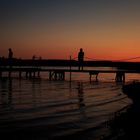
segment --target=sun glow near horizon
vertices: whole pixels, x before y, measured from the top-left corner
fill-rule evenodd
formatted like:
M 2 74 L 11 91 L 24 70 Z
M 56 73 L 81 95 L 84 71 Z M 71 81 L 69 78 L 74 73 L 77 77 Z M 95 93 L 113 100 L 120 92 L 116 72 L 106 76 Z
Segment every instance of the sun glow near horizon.
M 110 0 L 97 0 L 93 1 L 75 0 L 77 1 L 68 0 L 67 2 L 62 0 L 58 1 L 52 0 L 46 0 L 44 3 L 43 0 L 34 2 L 34 1 L 29 2 L 25 0 L 25 1 L 20 2 L 16 0 L 12 2 L 8 1 L 7 3 L 3 2 L 2 5 L 4 7 L 0 13 L 5 13 L 4 14 L 2 19 L 4 23 L 2 30 L 3 36 L 2 34 L 3 39 L 1 43 L 0 52 L 0 56 L 7 56 L 7 52 L 8 48 L 12 48 L 14 52 L 14 56 L 18 58 L 30 58 L 34 55 L 40 56 L 46 59 L 69 59 L 70 54 L 75 58 L 80 48 L 84 49 L 86 57 L 96 59 L 116 60 L 139 57 L 140 51 L 140 40 L 139 42 L 140 34 L 140 2 L 133 0 L 134 1 L 127 0 L 129 1 L 114 0 L 113 2 Z M 133 59 L 133 61 L 140 61 L 137 59 Z

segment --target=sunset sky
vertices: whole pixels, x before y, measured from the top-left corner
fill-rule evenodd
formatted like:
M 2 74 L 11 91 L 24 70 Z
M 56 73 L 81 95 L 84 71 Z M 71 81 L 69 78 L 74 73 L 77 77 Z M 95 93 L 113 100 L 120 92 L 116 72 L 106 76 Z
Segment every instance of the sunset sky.
M 79 50 L 81 47 L 85 52 L 85 57 L 93 59 L 116 60 L 131 58 L 140 56 L 140 0 L 0 0 L 0 27 L 1 29 L 0 34 L 1 38 L 0 49 L 0 57 L 3 56 L 7 57 L 8 48 L 12 48 L 14 53 L 14 57 L 19 58 L 32 58 L 33 55 L 40 56 L 45 59 L 51 59 L 55 58 L 60 59 L 69 59 L 69 56 L 76 57 Z M 137 61 L 140 61 L 138 58 Z

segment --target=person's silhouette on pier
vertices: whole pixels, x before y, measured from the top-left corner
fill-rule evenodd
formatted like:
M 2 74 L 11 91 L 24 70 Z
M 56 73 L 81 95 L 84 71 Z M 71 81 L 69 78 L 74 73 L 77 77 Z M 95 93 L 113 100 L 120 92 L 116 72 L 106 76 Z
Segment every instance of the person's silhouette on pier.
M 11 48 L 9 48 L 9 51 L 8 58 L 11 59 L 13 58 L 13 52 Z
M 84 57 L 84 53 L 82 48 L 80 48 L 80 50 L 78 54 L 78 65 L 79 71 L 80 69 L 83 70 L 83 65 Z
M 11 48 L 9 48 L 8 59 L 9 65 L 11 69 L 12 66 L 12 62 L 13 56 L 13 52 Z

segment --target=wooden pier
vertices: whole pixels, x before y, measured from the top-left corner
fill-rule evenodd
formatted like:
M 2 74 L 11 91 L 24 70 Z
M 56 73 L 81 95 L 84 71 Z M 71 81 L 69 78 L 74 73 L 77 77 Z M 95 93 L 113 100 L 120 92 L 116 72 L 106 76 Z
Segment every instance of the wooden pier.
M 22 68 L 24 67 L 11 67 L 13 68 L 7 67 L 0 67 L 0 77 L 1 79 L 3 77 L 3 73 L 8 73 L 7 75 L 9 78 L 12 77 L 12 73 L 18 73 L 19 77 L 20 78 L 24 76 L 24 77 L 29 78 L 36 78 L 40 77 L 40 73 L 43 72 L 48 72 L 49 74 L 49 75 L 48 79 L 51 80 L 65 80 L 65 77 L 66 73 L 70 75 L 70 80 L 71 82 L 71 77 L 72 73 L 87 73 L 89 76 L 89 80 L 92 81 L 93 77 L 97 82 L 98 78 L 98 75 L 101 73 L 115 73 L 115 81 L 118 82 L 125 82 L 125 74 L 128 73 L 140 73 L 140 70 L 84 70 L 68 69 L 50 69 L 46 68 L 26 67 Z
M 40 77 L 40 69 L 38 68 L 24 68 L 16 67 L 12 68 L 8 67 L 1 67 L 0 70 L 0 78 L 4 77 L 3 76 L 3 73 L 9 73 L 7 74 L 10 79 L 12 77 L 12 73 L 18 73 L 20 79 L 23 75 L 22 74 L 24 73 L 26 78 L 31 78 Z

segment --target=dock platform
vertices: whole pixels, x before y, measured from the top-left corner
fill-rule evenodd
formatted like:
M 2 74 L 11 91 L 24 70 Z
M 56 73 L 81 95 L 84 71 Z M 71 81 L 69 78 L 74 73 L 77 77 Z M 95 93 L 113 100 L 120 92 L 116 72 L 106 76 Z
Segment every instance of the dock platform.
M 95 80 L 98 80 L 98 75 L 101 73 L 114 73 L 116 74 L 115 79 L 115 81 L 120 82 L 125 82 L 125 74 L 128 73 L 140 73 L 140 70 L 116 70 L 118 69 L 114 70 L 84 70 L 68 69 L 53 69 L 45 68 L 29 67 L 11 67 L 13 68 L 7 67 L 0 67 L 0 78 L 2 77 L 4 72 L 7 72 L 8 73 L 8 77 L 11 77 L 12 75 L 12 73 L 18 73 L 20 79 L 23 75 L 23 72 L 26 78 L 31 78 L 40 77 L 40 73 L 43 72 L 48 72 L 49 74 L 49 80 L 65 80 L 65 74 L 68 73 L 69 73 L 71 77 L 72 73 L 87 73 L 89 76 L 89 80 L 92 81 L 92 78 L 95 77 Z

